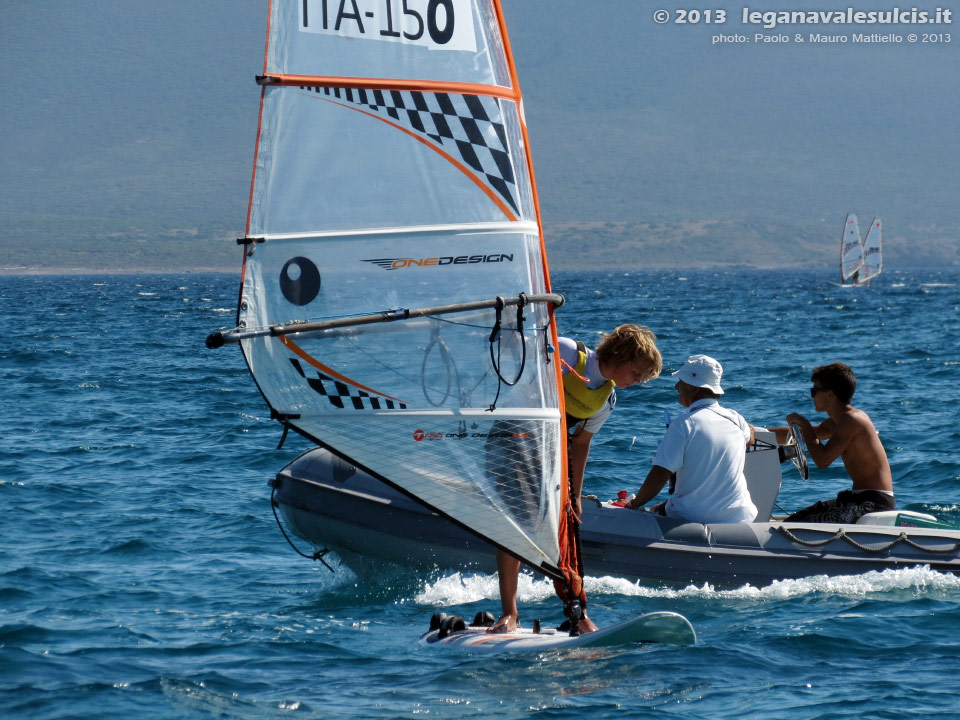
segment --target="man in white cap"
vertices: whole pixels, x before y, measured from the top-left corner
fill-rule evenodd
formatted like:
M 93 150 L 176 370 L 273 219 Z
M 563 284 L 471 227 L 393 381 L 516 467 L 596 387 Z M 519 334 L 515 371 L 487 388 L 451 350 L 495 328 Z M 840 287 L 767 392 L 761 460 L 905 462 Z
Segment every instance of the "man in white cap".
M 653 506 L 650 511 L 695 522 L 752 522 L 758 513 L 751 499 L 743 472 L 746 448 L 753 440 L 753 428 L 738 412 L 719 406 L 718 398 L 724 393 L 720 385 L 722 370 L 720 363 L 709 356 L 699 354 L 690 356 L 681 369 L 673 374 L 677 379 L 678 402 L 689 410 L 669 425 L 655 456 L 652 467 L 636 496 L 627 506 L 634 509 L 642 507 L 656 496 L 675 472 L 677 477 L 675 492 L 666 502 Z

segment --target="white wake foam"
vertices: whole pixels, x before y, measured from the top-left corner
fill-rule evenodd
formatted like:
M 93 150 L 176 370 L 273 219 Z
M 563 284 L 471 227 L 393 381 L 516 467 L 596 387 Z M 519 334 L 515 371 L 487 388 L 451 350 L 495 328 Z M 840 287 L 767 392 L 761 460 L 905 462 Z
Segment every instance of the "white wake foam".
M 931 570 L 928 566 L 914 568 L 873 571 L 858 575 L 832 576 L 821 575 L 799 579 L 776 581 L 762 588 L 747 584 L 737 588 L 718 588 L 710 584 L 668 587 L 651 582 L 636 582 L 614 577 L 586 578 L 585 585 L 588 596 L 617 596 L 670 599 L 758 599 L 781 600 L 817 594 L 822 594 L 857 597 L 893 591 L 911 591 L 918 595 L 945 592 L 954 593 L 960 589 L 960 577 Z M 471 603 L 486 599 L 499 599 L 497 575 L 453 573 L 425 586 L 414 598 L 415 602 L 433 606 L 450 606 Z M 521 573 L 518 588 L 518 602 L 541 601 L 554 595 L 553 581 Z
M 414 598 L 417 603 L 441 607 L 467 604 L 487 599 L 499 599 L 499 589 L 497 575 L 453 573 L 425 586 Z M 545 578 L 537 578 L 522 572 L 519 577 L 518 602 L 530 602 L 542 600 L 555 594 L 552 581 Z
M 960 591 L 960 577 L 931 570 L 928 565 L 914 568 L 873 571 L 858 575 L 836 576 L 819 575 L 805 578 L 774 581 L 770 585 L 759 587 L 747 584 L 737 588 L 717 588 L 707 582 L 701 586 L 692 585 L 682 588 L 647 585 L 610 577 L 597 579 L 594 594 L 616 593 L 631 596 L 656 598 L 727 599 L 762 599 L 781 600 L 816 594 L 860 597 L 875 593 L 909 590 L 919 594 Z

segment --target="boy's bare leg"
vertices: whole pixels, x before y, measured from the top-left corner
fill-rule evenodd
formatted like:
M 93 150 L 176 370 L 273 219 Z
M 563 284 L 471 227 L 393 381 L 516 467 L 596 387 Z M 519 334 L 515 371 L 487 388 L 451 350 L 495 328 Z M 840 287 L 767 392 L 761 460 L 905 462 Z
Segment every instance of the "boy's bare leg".
M 501 599 L 501 616 L 494 625 L 489 628 L 487 632 L 492 633 L 512 632 L 518 628 L 518 619 L 517 598 L 520 561 L 505 552 L 497 550 L 498 580 Z M 598 627 L 585 615 L 580 620 L 580 633 L 587 633 L 597 631 Z
M 498 579 L 501 601 L 501 616 L 494 625 L 489 628 L 487 632 L 494 633 L 512 632 L 517 629 L 518 623 L 517 596 L 520 561 L 505 552 L 498 550 L 497 555 Z

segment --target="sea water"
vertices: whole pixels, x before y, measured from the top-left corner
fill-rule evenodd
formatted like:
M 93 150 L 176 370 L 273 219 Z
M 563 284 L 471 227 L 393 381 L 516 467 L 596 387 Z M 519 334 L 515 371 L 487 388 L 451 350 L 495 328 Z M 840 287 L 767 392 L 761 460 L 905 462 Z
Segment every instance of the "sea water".
M 0 718 L 81 718 L 480 717 L 875 718 L 956 717 L 960 700 L 960 579 L 921 568 L 779 582 L 763 587 L 686 586 L 589 576 L 591 615 L 601 626 L 646 611 L 677 610 L 694 622 L 700 641 L 693 647 L 654 646 L 483 658 L 422 648 L 415 642 L 436 609 L 470 618 L 479 610 L 498 611 L 496 576 L 414 571 L 370 561 L 352 569 L 332 557 L 332 571 L 292 553 L 269 509 L 267 480 L 308 445 L 293 434 L 278 451 L 279 432 L 235 347 L 206 350 L 206 333 L 233 325 L 238 282 L 234 274 L 0 277 L 2 407 L 0 433 Z M 590 344 L 621 322 L 641 322 L 656 331 L 666 366 L 661 379 L 619 392 L 616 411 L 594 439 L 585 488 L 603 498 L 640 486 L 663 428 L 663 411 L 680 412 L 670 374 L 691 353 L 708 353 L 724 364 L 725 403 L 757 425 L 781 424 L 789 411 L 815 417 L 808 391 L 811 368 L 839 359 L 852 365 L 860 378 L 854 404 L 871 414 L 890 457 L 898 505 L 960 521 L 960 460 L 957 403 L 960 384 L 960 272 L 888 272 L 867 289 L 835 288 L 827 271 L 743 271 L 556 273 L 553 284 L 569 301 L 557 314 L 561 332 Z M 788 463 L 778 506 L 787 512 L 832 495 L 849 483 L 839 463 L 804 482 Z M 560 607 L 547 580 L 523 575 L 519 600 L 523 619 L 560 622 Z

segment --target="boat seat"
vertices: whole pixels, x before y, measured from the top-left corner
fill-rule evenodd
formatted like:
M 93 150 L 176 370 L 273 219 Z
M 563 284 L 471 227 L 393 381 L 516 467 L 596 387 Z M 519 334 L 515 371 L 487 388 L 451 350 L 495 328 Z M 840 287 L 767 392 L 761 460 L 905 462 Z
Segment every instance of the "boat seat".
M 718 545 L 762 549 L 762 543 L 752 523 L 718 523 L 706 525 L 711 544 Z
M 705 524 L 689 522 L 675 518 L 668 518 L 660 516 L 657 519 L 662 532 L 664 540 L 693 544 L 735 546 L 754 548 L 761 548 L 761 543 L 751 523 L 719 523 Z
M 664 540 L 688 543 L 706 544 L 710 542 L 705 525 L 688 521 L 683 519 L 660 516 L 655 516 Z
M 770 431 L 757 429 L 755 433 L 756 440 L 770 444 L 772 448 L 762 448 L 748 449 L 745 459 L 744 473 L 753 504 L 757 507 L 758 512 L 754 522 L 767 522 L 771 517 L 782 482 L 782 474 L 779 455 L 776 445 L 776 434 Z

